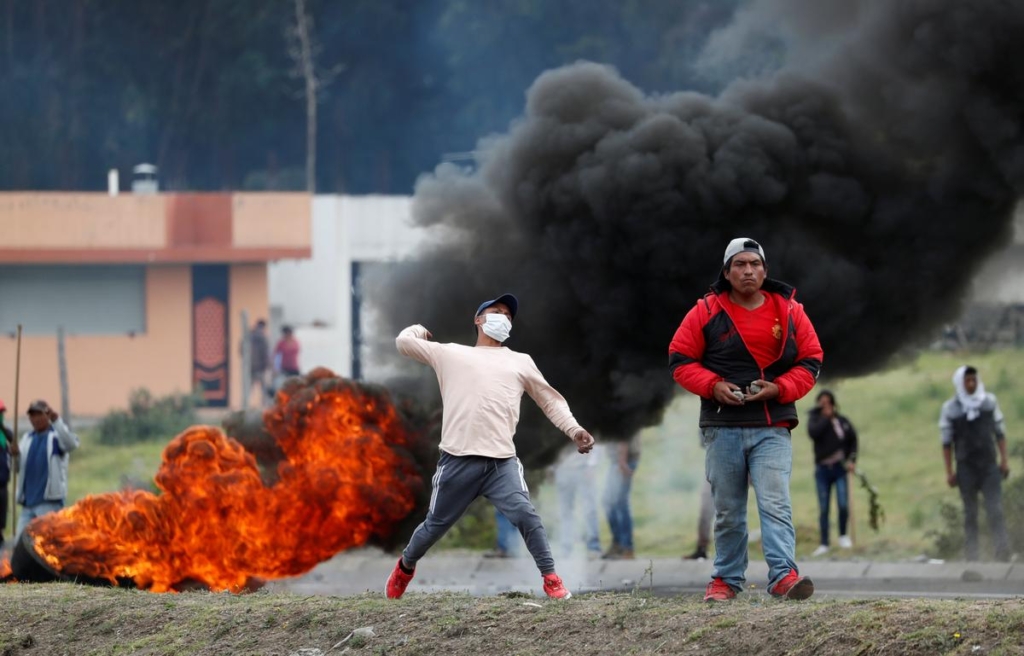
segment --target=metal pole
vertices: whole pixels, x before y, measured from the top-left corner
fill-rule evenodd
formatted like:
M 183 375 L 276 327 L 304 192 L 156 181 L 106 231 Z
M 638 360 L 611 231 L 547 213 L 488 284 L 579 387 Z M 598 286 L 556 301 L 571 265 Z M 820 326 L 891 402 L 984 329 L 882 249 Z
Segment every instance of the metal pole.
M 13 429 L 14 439 L 12 443 L 12 479 L 14 492 L 11 496 L 12 510 L 12 536 L 17 529 L 17 480 L 19 469 L 20 450 L 18 444 L 18 418 L 20 413 L 19 404 L 20 372 L 22 325 L 18 323 L 17 330 L 14 396 Z

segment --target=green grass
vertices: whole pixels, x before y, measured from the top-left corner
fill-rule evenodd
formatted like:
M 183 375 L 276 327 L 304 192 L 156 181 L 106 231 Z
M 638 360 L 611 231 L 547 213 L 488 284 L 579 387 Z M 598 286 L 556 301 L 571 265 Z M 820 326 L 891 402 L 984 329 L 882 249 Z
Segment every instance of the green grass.
M 877 533 L 868 528 L 868 495 L 857 483 L 852 497 L 855 547 L 851 555 L 882 560 L 894 560 L 928 553 L 933 545 L 927 532 L 944 528 L 938 511 L 941 501 L 959 504 L 959 494 L 946 485 L 937 423 L 941 404 L 953 394 L 951 376 L 956 367 L 967 362 L 977 367 L 987 389 L 997 395 L 1006 418 L 1010 445 L 1019 440 L 1024 422 L 1024 375 L 1024 350 L 1008 350 L 979 354 L 924 353 L 913 362 L 873 375 L 842 380 L 824 380 L 797 405 L 803 420 L 819 388 L 826 387 L 835 391 L 842 413 L 849 417 L 859 433 L 859 466 L 877 490 L 887 518 Z M 641 435 L 643 450 L 632 495 L 637 552 L 649 556 L 684 555 L 695 545 L 700 488 L 704 477 L 704 451 L 700 448 L 697 424 L 699 406 L 697 398 L 681 392 L 666 414 L 662 425 L 645 430 Z M 794 460 L 791 488 L 798 541 L 797 557 L 807 557 L 819 542 L 812 445 L 803 422 L 793 433 Z M 557 532 L 557 501 L 550 485 L 536 495 L 544 520 Z M 752 529 L 759 525 L 752 492 L 747 515 Z M 1021 462 L 1011 460 L 1011 477 L 1020 476 Z M 835 544 L 836 514 L 833 498 L 831 543 Z M 607 546 L 610 538 L 602 515 L 602 543 Z M 607 460 L 601 463 L 601 486 L 608 467 Z M 757 544 L 751 548 L 751 557 L 761 557 Z
M 122 489 L 127 481 L 136 485 L 150 486 L 154 476 L 160 465 L 163 451 L 170 439 L 120 446 L 105 446 L 97 443 L 89 432 L 83 432 L 81 447 L 71 454 L 69 469 L 69 504 L 89 495 Z

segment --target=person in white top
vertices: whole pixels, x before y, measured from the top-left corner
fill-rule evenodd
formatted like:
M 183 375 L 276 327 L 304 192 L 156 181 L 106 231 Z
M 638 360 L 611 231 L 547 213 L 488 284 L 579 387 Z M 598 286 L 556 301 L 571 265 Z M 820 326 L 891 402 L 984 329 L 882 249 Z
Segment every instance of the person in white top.
M 416 529 L 388 579 L 385 590 L 387 598 L 399 599 L 412 579 L 417 561 L 445 534 L 477 497 L 484 496 L 518 528 L 542 575 L 544 592 L 551 598 L 568 598 L 572 596 L 556 573 L 546 532 L 532 503 L 513 441 L 523 393 L 528 393 L 557 428 L 573 440 L 579 454 L 590 453 L 595 439 L 576 422 L 565 399 L 547 382 L 530 356 L 504 348 L 518 309 L 518 300 L 510 293 L 481 304 L 474 317 L 477 334 L 476 346 L 433 342 L 431 333 L 420 324 L 403 329 L 396 339 L 398 352 L 433 367 L 438 378 L 444 408 L 438 467 L 432 479 L 432 492 L 426 518 Z

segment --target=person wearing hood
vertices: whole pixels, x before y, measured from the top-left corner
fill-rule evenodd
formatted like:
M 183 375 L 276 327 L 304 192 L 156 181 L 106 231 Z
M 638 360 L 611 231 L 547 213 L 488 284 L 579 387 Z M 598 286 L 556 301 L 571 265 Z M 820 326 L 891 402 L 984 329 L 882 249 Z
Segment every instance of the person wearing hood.
M 702 399 L 699 423 L 705 448 L 705 475 L 711 485 L 715 512 L 715 568 L 705 593 L 705 601 L 726 601 L 744 589 L 748 541 L 747 513 L 748 483 L 754 488 L 761 525 L 762 548 L 769 568 L 769 594 L 785 599 L 806 599 L 815 591 L 812 579 L 800 575 L 795 559 L 796 539 L 790 492 L 792 464 L 791 430 L 799 421 L 795 403 L 812 389 L 820 372 L 823 354 L 816 332 L 790 285 L 768 278 L 765 251 L 754 239 L 739 237 L 728 243 L 717 283 L 686 315 L 669 344 L 669 366 L 676 383 Z
M 1004 418 L 995 395 L 986 391 L 977 370 L 971 366 L 961 366 L 954 373 L 952 380 L 956 394 L 942 405 L 939 423 L 947 482 L 950 487 L 959 487 L 964 509 L 965 553 L 968 561 L 979 560 L 978 525 L 978 492 L 984 498 L 985 510 L 993 540 L 996 560 L 1007 561 L 1010 557 L 1010 547 L 1001 503 L 1001 482 L 1010 472 L 1006 447 Z
M 571 595 L 556 572 L 546 531 L 531 499 L 513 441 L 523 393 L 530 395 L 552 423 L 572 441 L 580 454 L 590 453 L 595 439 L 575 420 L 564 397 L 546 381 L 531 356 L 504 347 L 520 304 L 514 295 L 506 294 L 480 304 L 474 316 L 476 346 L 433 342 L 431 332 L 419 324 L 404 328 L 395 340 L 398 353 L 432 367 L 438 379 L 444 408 L 438 467 L 432 479 L 432 492 L 426 517 L 416 529 L 385 584 L 386 598 L 400 599 L 413 577 L 417 563 L 463 514 L 471 502 L 483 495 L 518 529 L 541 574 L 546 596 L 567 600 Z

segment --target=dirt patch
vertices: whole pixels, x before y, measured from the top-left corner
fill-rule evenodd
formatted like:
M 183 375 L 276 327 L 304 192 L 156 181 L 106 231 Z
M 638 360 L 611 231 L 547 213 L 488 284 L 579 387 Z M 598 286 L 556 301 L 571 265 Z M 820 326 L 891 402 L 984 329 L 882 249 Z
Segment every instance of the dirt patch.
M 993 601 L 931 600 L 887 600 L 782 602 L 754 593 L 727 604 L 706 605 L 695 596 L 659 598 L 637 593 L 581 595 L 565 603 L 515 595 L 480 598 L 457 594 L 411 594 L 396 602 L 374 593 L 350 597 L 303 597 L 277 591 L 242 595 L 198 593 L 162 594 L 61 584 L 0 586 L 0 656 L 146 654 L 322 656 L 384 654 L 648 654 L 1024 654 L 1024 599 Z

